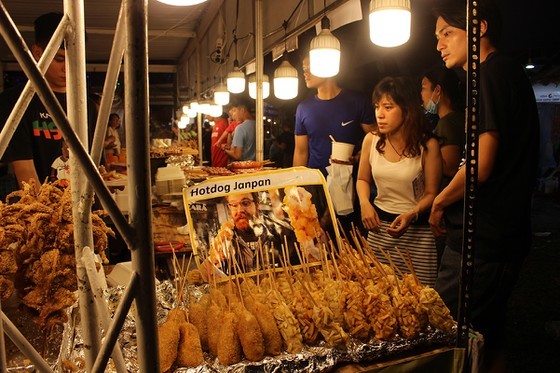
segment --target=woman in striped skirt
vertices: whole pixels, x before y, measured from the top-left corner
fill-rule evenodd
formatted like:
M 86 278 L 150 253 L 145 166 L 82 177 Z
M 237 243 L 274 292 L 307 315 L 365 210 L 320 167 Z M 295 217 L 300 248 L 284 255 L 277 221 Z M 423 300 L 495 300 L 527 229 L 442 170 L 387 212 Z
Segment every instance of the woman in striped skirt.
M 403 272 L 410 272 L 397 251 L 396 246 L 403 254 L 408 250 L 417 276 L 423 285 L 434 285 L 437 273 L 437 257 L 434 238 L 431 232 L 428 220 L 431 205 L 438 191 L 442 173 L 442 160 L 438 142 L 429 131 L 421 107 L 421 98 L 414 82 L 407 77 L 387 77 L 376 86 L 372 98 L 375 109 L 377 129 L 366 135 L 363 144 L 356 187 L 361 207 L 362 221 L 365 227 L 369 232 L 367 240 L 370 247 L 381 261 L 388 262 L 379 248 L 388 254 L 395 265 Z M 374 183 L 378 193 L 371 204 L 370 199 L 370 186 Z

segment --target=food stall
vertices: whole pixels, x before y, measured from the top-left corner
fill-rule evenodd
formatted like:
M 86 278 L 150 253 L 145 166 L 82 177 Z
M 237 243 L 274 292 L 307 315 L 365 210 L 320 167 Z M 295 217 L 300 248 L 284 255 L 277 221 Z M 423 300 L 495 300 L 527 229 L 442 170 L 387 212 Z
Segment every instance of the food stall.
M 74 217 L 74 234 L 75 244 L 78 249 L 77 257 L 81 261 L 76 275 L 80 284 L 87 284 L 78 289 L 79 304 L 94 304 L 95 307 L 74 307 L 80 314 L 80 328 L 71 331 L 80 330 L 79 339 L 62 334 L 62 344 L 69 343 L 71 351 L 75 351 L 77 346 L 88 345 L 89 349 L 82 349 L 83 355 L 67 363 L 76 365 L 77 369 L 101 371 L 105 368 L 110 357 L 117 371 L 125 369 L 126 364 L 130 364 L 133 358 L 126 349 L 134 333 L 134 367 L 139 371 L 157 371 L 164 360 L 164 354 L 160 353 L 159 358 L 154 358 L 153 351 L 161 349 L 162 342 L 169 338 L 162 329 L 158 330 L 158 324 L 163 320 L 170 321 L 170 310 L 175 309 L 184 299 L 183 289 L 188 282 L 179 270 L 176 283 L 165 283 L 156 285 L 154 248 L 157 244 L 154 236 L 158 234 L 167 235 L 153 230 L 153 209 L 150 197 L 152 188 L 149 170 L 149 141 L 146 130 L 149 122 L 148 113 L 147 51 L 146 18 L 146 4 L 141 2 L 123 2 L 122 11 L 127 17 L 120 17 L 116 41 L 126 30 L 128 43 L 128 48 L 122 50 L 125 56 L 126 98 L 126 117 L 139 127 L 127 126 L 127 176 L 129 187 L 134 193 L 129 190 L 128 218 L 124 215 L 121 207 L 113 198 L 107 185 L 103 180 L 95 164 L 69 122 L 70 117 L 85 127 L 85 123 L 79 112 L 79 104 L 74 108 L 70 105 L 68 119 L 62 110 L 54 105 L 49 109 L 70 147 L 76 167 L 73 167 L 72 184 L 85 186 L 72 195 L 71 204 Z M 325 343 L 333 342 L 326 350 L 324 344 L 317 347 L 325 349 L 321 352 L 309 349 L 303 359 L 297 360 L 294 355 L 302 355 L 298 349 L 287 343 L 287 353 L 283 350 L 267 358 L 265 364 L 286 364 L 285 367 L 296 367 L 301 365 L 304 371 L 318 367 L 313 359 L 320 357 L 329 369 L 338 364 L 356 363 L 343 368 L 360 371 L 359 362 L 394 357 L 394 361 L 384 363 L 390 365 L 403 363 L 416 357 L 403 358 L 399 354 L 412 355 L 416 347 L 434 350 L 428 353 L 435 357 L 440 353 L 447 356 L 454 339 L 457 326 L 448 322 L 441 329 L 435 321 L 409 338 L 392 334 L 385 339 L 377 338 L 374 343 L 363 343 L 357 347 L 357 351 L 341 353 L 338 344 L 341 339 L 347 342 L 345 338 L 336 338 L 332 332 L 333 324 L 328 322 L 330 316 L 326 306 L 318 304 L 316 306 L 322 313 L 316 317 Z M 88 232 L 96 228 L 88 209 L 78 209 L 80 200 L 90 198 L 93 189 L 111 218 L 115 227 L 130 250 L 132 258 L 131 275 L 127 286 L 108 298 L 103 293 L 104 286 L 100 281 L 91 249 L 93 243 Z M 23 54 L 24 47 L 15 42 L 14 51 L 19 47 L 18 60 L 29 75 L 38 92 L 53 101 L 52 94 L 41 78 L 41 74 L 29 56 Z M 13 326 L 8 324 L 6 331 L 30 357 L 30 363 L 37 367 L 44 367 L 47 372 L 50 368 L 33 349 L 31 345 L 26 344 Z M 347 254 L 357 261 L 346 259 L 347 263 L 345 270 L 351 272 L 356 270 L 354 266 L 359 263 L 366 267 L 376 267 L 378 263 L 372 258 L 366 258 L 357 250 Z M 1 21 L 4 36 L 22 42 L 21 37 L 7 18 L 3 17 Z M 251 165 L 257 167 L 232 167 L 237 170 L 229 172 L 243 175 L 246 171 L 238 171 L 247 168 L 259 170 L 251 170 L 247 177 L 261 178 L 264 162 Z M 330 262 L 328 258 L 316 258 L 321 263 L 320 272 L 334 271 L 335 259 Z M 191 169 L 186 172 L 197 174 L 191 178 L 201 178 L 202 172 L 207 174 L 225 172 L 224 170 L 197 169 L 195 173 Z M 67 58 L 72 62 L 84 64 L 83 56 L 73 54 L 70 48 Z M 83 23 L 83 18 L 78 9 L 73 9 L 69 6 L 72 18 Z M 185 261 L 175 261 L 174 248 L 171 244 L 173 249 L 171 255 L 174 267 L 185 269 Z M 109 61 L 111 67 L 120 66 L 122 57 L 117 55 Z M 386 280 L 386 269 L 380 266 L 377 270 L 379 278 L 384 278 L 390 285 L 392 280 Z M 99 136 L 95 136 L 93 154 L 100 149 Z M 307 294 L 312 283 L 304 283 L 300 291 Z M 123 341 L 119 333 L 121 329 L 129 331 L 128 338 Z M 348 334 L 343 329 L 335 328 L 339 337 Z M 398 280 L 404 282 L 414 277 L 402 275 Z M 128 312 L 135 301 L 135 316 Z M 335 1 L 331 4 L 333 9 L 344 2 Z M 310 271 L 302 261 L 300 271 Z M 79 71 L 68 70 L 68 75 L 79 75 Z M 404 295 L 396 292 L 395 299 L 404 299 Z M 287 310 L 285 315 L 279 315 L 275 320 L 286 319 Z M 176 342 L 178 333 L 172 333 L 171 339 Z M 69 96 L 79 96 L 80 92 L 69 92 Z M 223 320 L 232 322 L 233 316 L 229 315 Z M 107 86 L 114 86 L 115 81 L 109 79 Z M 102 99 L 100 114 L 106 105 Z M 282 304 L 282 299 L 278 296 L 276 305 Z M 283 273 L 279 272 L 273 275 L 282 278 Z M 239 364 L 241 360 L 233 361 L 229 365 Z M 244 357 L 250 356 L 250 352 L 243 351 Z M 370 270 L 354 272 L 354 276 Z M 85 216 L 84 223 L 79 225 L 79 220 Z M 401 314 L 402 323 L 406 324 L 405 317 Z M 100 328 L 104 330 L 104 340 L 101 336 Z M 441 351 L 433 349 L 435 345 L 438 349 L 447 346 Z M 271 276 L 269 282 L 273 283 L 276 279 Z M 396 289 L 399 282 L 389 288 Z M 387 314 L 390 319 L 398 315 Z M 214 183 L 222 182 L 219 178 L 215 179 Z M 159 336 L 160 346 L 155 346 Z M 131 323 L 131 319 L 143 321 Z M 395 351 L 394 355 L 387 353 L 391 350 Z M 162 299 L 162 294 L 167 295 L 167 299 Z M 253 360 L 262 363 L 262 358 Z M 219 366 L 228 361 L 223 359 Z M 73 37 L 83 38 L 83 34 Z M 458 355 L 465 351 L 457 350 Z M 418 359 L 427 357 L 418 355 Z M 174 365 L 174 359 L 168 368 Z M 335 239 L 340 240 L 340 233 Z M 68 321 L 76 321 L 69 317 Z M 312 294 L 309 299 L 315 299 Z M 248 363 L 246 369 L 251 369 Z M 187 223 L 192 224 L 191 218 Z M 97 228 L 105 229 L 102 225 Z M 212 291 L 207 288 L 209 295 Z M 188 346 L 195 346 L 194 342 Z M 460 369 L 460 365 L 453 368 Z

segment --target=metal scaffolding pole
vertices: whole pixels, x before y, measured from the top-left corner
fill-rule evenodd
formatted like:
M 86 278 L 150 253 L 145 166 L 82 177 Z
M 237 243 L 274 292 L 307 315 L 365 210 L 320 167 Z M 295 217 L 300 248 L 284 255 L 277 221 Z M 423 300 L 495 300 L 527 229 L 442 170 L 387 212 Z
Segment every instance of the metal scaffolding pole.
M 100 348 L 101 340 L 99 317 L 96 307 L 89 307 L 96 302 L 88 280 L 87 273 L 81 259 L 85 247 L 94 247 L 91 219 L 92 193 L 85 194 L 86 178 L 80 170 L 80 166 L 74 154 L 70 153 L 69 163 L 71 172 L 71 179 L 72 209 L 74 229 L 74 245 L 76 261 L 81 333 L 86 347 L 85 352 L 86 367 L 91 367 Z M 87 117 L 87 93 L 85 63 L 85 31 L 83 1 L 64 0 L 64 9 L 70 20 L 71 26 L 67 29 L 66 44 L 66 55 L 67 87 L 72 87 L 67 92 L 67 102 L 68 120 L 87 152 L 88 142 Z
M 255 65 L 256 71 L 256 100 L 255 104 L 256 116 L 256 161 L 264 161 L 264 131 L 263 118 L 264 114 L 263 105 L 263 70 L 264 66 L 263 49 L 263 41 L 262 0 L 254 0 L 255 18 L 255 51 L 256 61 Z
M 478 184 L 478 148 L 479 100 L 480 58 L 480 20 L 478 16 L 478 5 L 476 0 L 468 0 L 466 10 L 468 45 L 467 96 L 466 157 L 465 169 L 466 173 L 464 204 L 463 229 L 463 245 L 459 295 L 458 325 L 457 334 L 457 346 L 466 349 L 464 369 L 469 371 L 470 352 L 468 347 L 469 325 L 471 307 L 473 279 L 475 270 L 474 263 L 474 257 L 476 245 L 475 237 L 476 223 L 476 196 Z
M 136 295 L 136 320 L 139 372 L 159 372 L 158 340 L 156 310 L 153 239 L 151 222 L 152 212 L 150 200 L 151 186 L 149 155 L 149 117 L 148 72 L 147 23 L 147 0 L 124 0 L 125 8 L 125 21 L 127 33 L 125 60 L 125 117 L 129 125 L 126 126 L 126 141 L 129 167 L 129 201 L 130 207 L 129 220 L 136 234 L 136 241 L 130 246 L 133 271 L 139 274 L 139 290 Z

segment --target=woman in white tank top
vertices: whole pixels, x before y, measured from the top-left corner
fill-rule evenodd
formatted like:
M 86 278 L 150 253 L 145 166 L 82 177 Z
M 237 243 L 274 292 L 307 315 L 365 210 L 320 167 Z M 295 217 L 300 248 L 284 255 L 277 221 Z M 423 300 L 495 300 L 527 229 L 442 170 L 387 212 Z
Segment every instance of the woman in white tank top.
M 366 135 L 363 144 L 356 187 L 361 207 L 362 220 L 365 229 L 369 230 L 368 243 L 377 254 L 378 259 L 386 261 L 384 256 L 379 254 L 378 246 L 389 253 L 394 264 L 403 272 L 410 272 L 395 248 L 410 252 L 415 271 L 422 284 L 433 286 L 437 273 L 437 257 L 434 238 L 431 232 L 428 220 L 431 205 L 438 191 L 442 173 L 442 159 L 438 143 L 428 130 L 421 107 L 421 98 L 414 82 L 408 78 L 400 77 L 387 77 L 376 86 L 372 98 L 376 113 L 377 130 Z M 372 182 L 376 187 L 378 193 L 371 204 L 370 196 Z

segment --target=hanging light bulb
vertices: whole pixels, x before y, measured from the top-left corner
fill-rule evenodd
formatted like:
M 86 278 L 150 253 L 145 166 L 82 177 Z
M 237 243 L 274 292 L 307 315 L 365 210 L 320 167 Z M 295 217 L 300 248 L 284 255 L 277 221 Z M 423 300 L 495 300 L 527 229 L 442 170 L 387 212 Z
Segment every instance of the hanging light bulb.
M 328 17 L 324 16 L 321 21 L 321 32 L 311 41 L 309 54 L 310 58 L 310 71 L 312 75 L 319 77 L 331 77 L 337 75 L 339 71 L 340 61 L 340 41 L 330 32 L 330 22 Z
M 197 110 L 198 112 L 199 103 L 197 99 L 195 97 L 192 102 L 191 100 L 189 107 L 190 105 L 190 109 L 196 112 Z
M 287 100 L 292 99 L 296 97 L 298 93 L 298 74 L 297 70 L 291 65 L 286 58 L 275 71 L 273 85 L 274 83 L 274 93 L 276 97 L 280 99 Z
M 190 109 L 188 104 L 186 104 L 182 106 L 182 113 L 184 114 L 188 114 L 188 112 Z
M 256 82 L 256 78 L 255 74 L 254 74 L 249 77 L 248 90 L 249 88 L 249 96 L 254 99 L 256 99 L 257 86 Z M 270 94 L 270 87 L 269 78 L 267 74 L 263 75 L 263 99 L 266 99 Z
M 224 106 L 215 104 L 216 105 L 210 105 L 209 111 L 208 115 L 209 115 L 212 117 L 220 117 L 223 113 L 223 107 Z
M 197 115 L 197 111 L 191 108 L 188 108 L 186 112 L 183 112 L 190 118 L 195 118 Z
M 224 84 L 223 83 L 219 83 L 214 92 L 214 102 L 218 105 L 226 105 L 229 103 L 230 99 L 230 94 L 228 90 Z
M 178 128 L 181 129 L 185 129 L 190 122 L 190 120 L 188 116 L 183 114 L 178 122 Z
M 242 93 L 245 89 L 245 74 L 240 70 L 239 65 L 237 59 L 234 62 L 234 68 L 227 76 L 227 88 L 229 92 L 234 93 Z
M 535 65 L 533 63 L 531 57 L 530 59 L 529 57 L 528 62 L 525 66 L 525 69 L 534 69 L 535 67 Z
M 207 0 L 158 0 L 159 2 L 170 5 L 177 6 L 190 6 L 200 4 L 206 1 Z
M 200 101 L 197 111 L 202 114 L 209 114 L 210 109 L 210 105 L 211 105 L 209 101 L 206 100 L 201 102 Z
M 409 40 L 410 36 L 411 13 L 410 0 L 372 0 L 370 4 L 370 13 L 369 17 L 370 25 L 370 39 L 375 44 L 384 47 L 395 47 L 403 44 Z

